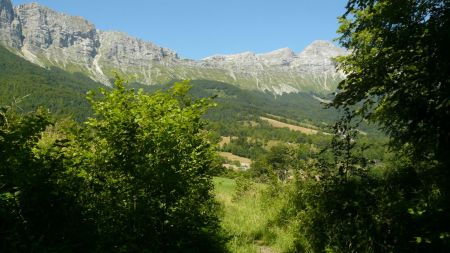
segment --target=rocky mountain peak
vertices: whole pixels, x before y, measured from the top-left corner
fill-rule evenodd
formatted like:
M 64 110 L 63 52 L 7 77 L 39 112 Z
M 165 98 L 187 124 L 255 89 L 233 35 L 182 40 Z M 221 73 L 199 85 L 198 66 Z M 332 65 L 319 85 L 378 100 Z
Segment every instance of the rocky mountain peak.
M 311 58 L 311 57 L 315 58 L 319 57 L 328 58 L 334 57 L 345 54 L 345 50 L 342 49 L 338 47 L 332 43 L 328 41 L 320 40 L 316 40 L 306 47 L 299 55 L 299 57 L 304 58 Z
M 43 49 L 52 46 L 65 48 L 75 45 L 83 39 L 94 36 L 96 31 L 95 26 L 86 20 L 80 17 L 72 16 L 56 12 L 48 8 L 35 3 L 19 5 L 16 9 L 17 15 L 21 21 L 25 39 L 23 44 Z
M 104 61 L 108 61 L 113 67 L 118 68 L 122 66 L 131 67 L 133 66 L 140 67 L 150 64 L 153 62 L 171 62 L 179 60 L 179 58 L 176 52 L 172 50 L 158 46 L 150 42 L 147 42 L 122 32 L 110 31 L 105 32 L 100 32 L 100 49 L 101 59 Z
M 220 54 L 207 57 L 201 60 L 206 61 L 244 61 L 253 60 L 256 58 L 256 54 L 252 52 L 248 51 L 244 52 L 235 54 Z
M 90 64 L 95 56 L 99 41 L 94 25 L 81 17 L 71 16 L 57 12 L 36 3 L 18 5 L 15 9 L 15 13 L 21 23 L 23 40 L 22 43 L 21 51 L 25 58 L 39 65 L 45 65 L 46 61 L 65 68 L 69 65 L 74 66 L 85 66 Z
M 103 48 L 109 50 L 106 52 L 109 56 L 113 56 L 116 53 L 120 54 L 125 57 L 132 58 L 140 58 L 150 60 L 179 59 L 179 58 L 176 52 L 170 49 L 164 48 L 157 45 L 151 42 L 144 41 L 138 38 L 134 37 L 122 32 L 112 31 L 108 31 L 104 32 L 100 32 L 102 45 Z
M 266 53 L 257 55 L 265 64 L 272 65 L 288 65 L 296 56 L 294 52 L 289 48 L 282 48 Z
M 295 54 L 293 50 L 289 48 L 285 47 L 287 48 L 281 48 L 267 53 L 261 54 L 259 55 L 262 57 L 272 57 L 287 58 L 291 58 L 295 57 Z
M 82 17 L 80 16 L 73 16 L 58 12 L 55 11 L 47 7 L 35 2 L 31 2 L 33 3 L 28 3 L 20 5 L 15 8 L 17 12 L 39 12 L 39 13 L 44 19 L 48 19 L 54 17 L 61 18 L 60 23 L 61 21 L 61 25 L 68 25 L 76 27 L 79 26 L 81 27 L 86 26 L 90 28 L 95 27 L 94 25 Z M 67 23 L 67 21 L 70 21 L 71 23 Z
M 198 61 L 180 58 L 175 51 L 157 45 L 134 37 L 122 32 L 99 31 L 93 24 L 83 18 L 59 13 L 36 3 L 26 4 L 13 7 L 10 0 L 0 0 L 0 44 L 29 60 L 42 66 L 55 66 L 74 72 L 81 72 L 108 86 L 115 70 L 123 74 L 131 81 L 146 84 L 165 83 L 175 79 L 202 79 L 226 82 L 248 89 L 264 90 L 279 94 L 287 92 L 308 91 L 332 91 L 343 75 L 336 71 L 332 58 L 346 53 L 328 41 L 315 41 L 298 55 L 288 48 L 282 48 L 267 53 L 257 54 L 249 52 L 227 55 L 215 55 Z

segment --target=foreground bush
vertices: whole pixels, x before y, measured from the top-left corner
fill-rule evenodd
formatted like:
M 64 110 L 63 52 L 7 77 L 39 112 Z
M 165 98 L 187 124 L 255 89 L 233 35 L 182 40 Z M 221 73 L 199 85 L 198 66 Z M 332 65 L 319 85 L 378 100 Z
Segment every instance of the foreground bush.
M 118 79 L 115 89 L 89 93 L 88 98 L 96 115 L 80 126 L 68 120 L 52 121 L 48 115 L 41 111 L 25 116 L 18 116 L 3 109 L 0 133 L 0 216 L 1 252 L 27 251 L 50 252 L 110 251 L 115 252 L 197 252 L 220 251 L 219 229 L 216 203 L 213 198 L 211 177 L 213 154 L 204 132 L 201 116 L 209 105 L 207 100 L 192 101 L 185 96 L 189 88 L 187 83 L 179 83 L 167 92 L 157 92 L 151 95 L 126 89 L 122 80 Z

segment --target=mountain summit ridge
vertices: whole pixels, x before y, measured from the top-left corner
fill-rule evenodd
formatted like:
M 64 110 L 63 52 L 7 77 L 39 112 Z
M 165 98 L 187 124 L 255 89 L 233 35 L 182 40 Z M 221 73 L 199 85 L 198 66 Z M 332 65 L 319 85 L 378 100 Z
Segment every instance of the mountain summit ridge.
M 315 41 L 304 50 L 297 54 L 287 47 L 264 53 L 246 52 L 228 55 L 215 55 L 199 60 L 184 59 L 174 51 L 140 39 L 122 32 L 98 30 L 94 25 L 82 17 L 63 14 L 36 3 L 24 4 L 13 7 L 10 0 L 0 0 L 0 44 L 31 62 L 45 67 L 54 66 L 73 72 L 81 72 L 106 85 L 110 85 L 114 70 L 133 81 L 148 85 L 168 82 L 178 79 L 206 79 L 230 83 L 248 89 L 267 91 L 277 94 L 302 91 L 329 92 L 334 90 L 338 81 L 342 79 L 343 75 L 336 71 L 334 61 L 330 58 L 345 54 L 345 51 L 326 41 Z

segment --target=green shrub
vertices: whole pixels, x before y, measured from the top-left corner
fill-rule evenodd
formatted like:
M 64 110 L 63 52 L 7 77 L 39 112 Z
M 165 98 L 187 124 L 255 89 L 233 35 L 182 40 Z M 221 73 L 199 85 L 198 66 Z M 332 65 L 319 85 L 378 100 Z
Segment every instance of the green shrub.
M 51 121 L 43 109 L 25 116 L 2 111 L 0 124 L 0 219 L 0 251 L 11 252 L 25 251 L 50 252 L 221 252 L 223 243 L 217 213 L 219 207 L 213 197 L 212 175 L 214 164 L 214 158 L 201 117 L 210 104 L 207 98 L 193 101 L 184 96 L 189 89 L 188 83 L 176 83 L 170 91 L 151 94 L 126 89 L 123 82 L 119 77 L 114 90 L 101 89 L 99 93 L 91 92 L 88 97 L 96 116 L 88 119 L 82 126 L 70 121 Z

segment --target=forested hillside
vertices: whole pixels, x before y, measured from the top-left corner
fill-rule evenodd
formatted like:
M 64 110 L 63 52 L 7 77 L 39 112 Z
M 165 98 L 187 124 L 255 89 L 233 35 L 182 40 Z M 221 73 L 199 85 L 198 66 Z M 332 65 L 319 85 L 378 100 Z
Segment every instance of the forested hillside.
M 88 90 L 96 89 L 102 85 L 95 82 L 89 78 L 81 74 L 65 72 L 57 68 L 45 69 L 31 63 L 0 46 L 0 100 L 2 106 L 15 104 L 26 112 L 34 109 L 38 106 L 42 105 L 46 107 L 53 113 L 58 114 L 73 115 L 76 119 L 81 120 L 92 114 L 92 112 L 84 96 Z
M 20 100 L 19 106 L 26 112 L 40 105 L 46 106 L 51 112 L 58 114 L 73 115 L 76 119 L 81 120 L 92 113 L 85 98 L 86 92 L 104 86 L 79 73 L 70 73 L 57 68 L 46 69 L 31 63 L 1 47 L 0 48 L 0 97 L 3 105 L 8 105 L 16 101 Z M 189 91 L 193 97 L 214 97 L 218 107 L 209 111 L 206 117 L 214 121 L 237 119 L 268 114 L 278 115 L 301 122 L 308 122 L 319 125 L 323 123 L 329 123 L 336 119 L 336 113 L 331 110 L 324 110 L 323 104 L 307 93 L 295 93 L 276 96 L 271 93 L 256 91 L 243 90 L 233 85 L 209 80 L 196 80 L 192 81 L 193 88 Z M 142 88 L 148 93 L 159 89 L 167 89 L 175 80 L 166 85 L 145 86 L 140 84 L 132 84 L 131 87 Z

